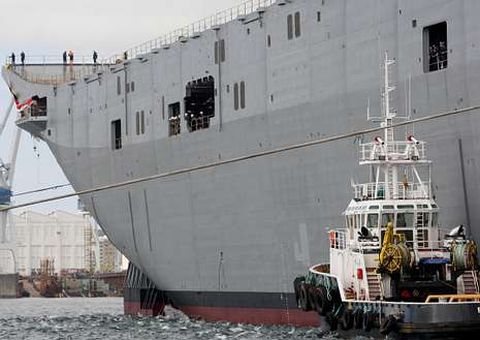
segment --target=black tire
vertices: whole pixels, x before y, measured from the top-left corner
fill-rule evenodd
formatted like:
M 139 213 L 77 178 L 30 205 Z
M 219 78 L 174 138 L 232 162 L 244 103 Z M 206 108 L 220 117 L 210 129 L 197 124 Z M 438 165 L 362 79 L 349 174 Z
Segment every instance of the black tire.
M 363 314 L 362 327 L 363 331 L 368 332 L 372 329 L 373 323 L 373 313 L 369 311 L 367 311 Z
M 353 327 L 354 319 L 353 321 L 354 317 L 353 314 L 351 310 L 345 310 L 340 320 L 340 328 L 343 330 L 349 330 Z
M 309 299 L 308 289 L 306 284 L 303 281 L 300 286 L 299 307 L 304 311 L 310 311 L 311 309 L 311 305 Z
M 338 320 L 335 316 L 333 312 L 328 312 L 325 318 L 326 323 L 330 326 L 330 331 L 336 331 L 338 328 Z
M 301 283 L 305 281 L 305 277 L 304 276 L 300 276 L 300 277 L 295 278 L 293 285 L 294 285 L 294 289 L 297 306 L 299 306 L 300 291 L 300 287 Z
M 321 305 L 321 294 L 319 290 L 319 288 L 313 288 L 311 291 L 310 296 L 310 300 L 313 310 L 318 311 L 316 312 L 320 313 Z
M 362 329 L 363 325 L 363 311 L 359 310 L 358 310 L 353 313 L 353 320 L 354 328 L 357 329 Z
M 389 315 L 384 321 L 381 326 L 380 329 L 380 333 L 383 335 L 387 335 L 391 333 L 392 331 L 396 330 L 397 326 L 397 322 L 396 318 L 392 315 Z
M 330 300 L 328 300 L 326 288 L 324 286 L 320 286 L 318 289 L 318 295 L 316 309 L 318 313 L 322 316 L 326 316 L 332 309 L 332 304 Z

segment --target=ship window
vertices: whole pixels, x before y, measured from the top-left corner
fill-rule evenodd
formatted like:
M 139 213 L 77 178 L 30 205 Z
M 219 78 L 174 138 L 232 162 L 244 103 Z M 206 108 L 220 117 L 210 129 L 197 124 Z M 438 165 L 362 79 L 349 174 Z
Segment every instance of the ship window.
M 134 92 L 135 90 L 135 83 L 133 80 L 131 83 L 131 92 Z
M 388 222 L 393 222 L 394 220 L 394 214 L 392 213 L 383 213 L 382 216 L 382 223 L 381 225 L 384 229 L 387 226 Z
M 224 62 L 226 58 L 225 45 L 225 41 L 226 40 L 222 39 L 215 42 L 214 47 L 215 64 L 217 64 L 220 62 Z
M 120 76 L 117 76 L 117 95 L 121 95 L 121 80 Z
M 141 111 L 140 130 L 141 134 L 145 134 L 145 115 L 143 110 Z
M 169 136 L 172 136 L 180 134 L 180 102 L 176 102 L 176 103 L 171 104 L 168 106 L 169 116 Z
M 112 145 L 112 149 L 115 150 L 121 149 L 122 147 L 121 125 L 121 120 L 120 119 L 112 121 L 111 126 Z
M 128 83 L 126 83 L 126 93 L 129 93 L 130 91 L 130 84 Z
M 165 117 L 165 98 L 166 97 L 162 96 L 162 118 L 164 121 Z
M 373 206 L 369 206 L 369 210 L 378 210 L 379 208 L 379 206 L 377 205 Z
M 378 214 L 368 214 L 367 217 L 367 227 L 370 228 L 377 228 L 378 226 L 379 217 Z
M 136 115 L 136 135 L 139 135 L 140 133 L 140 120 L 139 113 L 137 110 Z
M 414 206 L 412 205 L 398 205 L 398 209 L 414 209 Z
M 211 76 L 188 83 L 186 87 L 186 95 L 184 99 L 185 109 L 185 117 L 189 131 L 191 132 L 202 129 L 208 128 L 210 125 L 210 120 L 215 114 L 215 86 L 213 77 Z
M 296 12 L 295 15 L 295 37 L 300 37 L 301 33 L 301 27 L 300 16 L 300 12 Z
M 414 215 L 413 213 L 398 213 L 397 216 L 396 224 L 396 228 L 411 228 L 413 227 L 413 223 Z
M 293 38 L 293 17 L 291 14 L 287 16 L 287 36 L 288 40 L 292 40 Z
M 321 13 L 319 10 L 317 13 L 317 22 L 321 22 Z
M 438 225 L 438 213 L 434 212 L 433 214 L 432 212 L 432 227 L 437 227 Z
M 267 46 L 270 47 L 271 47 L 271 37 L 269 34 L 267 37 Z
M 238 111 L 237 110 L 239 109 L 239 88 L 238 83 L 235 83 L 234 86 L 234 110 Z
M 423 32 L 424 64 L 424 72 L 431 72 L 447 68 L 448 64 L 448 53 L 447 30 L 447 22 L 443 22 L 438 24 L 432 25 L 424 28 Z
M 240 84 L 240 105 L 241 109 L 244 109 L 246 107 L 245 90 L 245 83 L 243 80 Z

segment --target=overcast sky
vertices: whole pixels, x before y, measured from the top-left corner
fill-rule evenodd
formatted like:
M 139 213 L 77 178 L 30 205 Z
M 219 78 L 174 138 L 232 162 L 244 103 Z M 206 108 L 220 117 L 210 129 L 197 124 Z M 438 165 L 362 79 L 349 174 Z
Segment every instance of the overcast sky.
M 2 63 L 13 51 L 18 55 L 23 49 L 28 56 L 52 55 L 60 57 L 63 50 L 72 49 L 78 55 L 89 55 L 96 49 L 100 55 L 100 59 L 104 56 L 110 56 L 210 15 L 244 2 L 243 0 L 137 0 L 133 1 L 113 0 L 83 0 L 79 1 L 59 0 L 34 0 L 12 1 L 2 0 L 0 15 L 0 56 Z M 33 140 L 27 133 L 23 132 L 13 189 L 16 193 L 68 182 L 48 149 L 42 142 Z M 15 128 L 12 116 L 7 130 L 0 140 L 0 156 L 5 162 L 8 158 L 8 153 Z M 60 208 L 69 211 L 76 211 L 76 199 L 71 199 L 56 203 L 33 207 L 34 210 L 45 212 Z M 4 114 L 11 96 L 2 79 L 0 85 L 0 116 Z M 49 192 L 42 195 L 37 194 L 15 198 L 17 203 L 68 192 L 69 188 Z

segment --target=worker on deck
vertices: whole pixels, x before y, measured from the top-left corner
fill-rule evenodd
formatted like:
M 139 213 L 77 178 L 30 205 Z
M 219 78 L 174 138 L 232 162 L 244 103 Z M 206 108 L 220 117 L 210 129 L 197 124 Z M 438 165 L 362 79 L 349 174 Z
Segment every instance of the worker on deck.
M 15 65 L 15 55 L 13 51 L 10 58 L 11 58 L 11 64 L 14 65 Z
M 21 59 L 22 66 L 23 65 L 25 65 L 25 54 L 23 50 L 20 55 Z
M 93 54 L 93 60 L 94 64 L 98 64 L 97 63 L 98 54 L 97 53 L 94 49 Z
M 74 54 L 72 50 L 69 50 L 68 53 L 69 63 L 72 64 L 73 64 L 74 60 Z
M 64 51 L 62 56 L 63 58 L 63 64 L 66 64 L 67 62 L 67 53 L 68 52 Z

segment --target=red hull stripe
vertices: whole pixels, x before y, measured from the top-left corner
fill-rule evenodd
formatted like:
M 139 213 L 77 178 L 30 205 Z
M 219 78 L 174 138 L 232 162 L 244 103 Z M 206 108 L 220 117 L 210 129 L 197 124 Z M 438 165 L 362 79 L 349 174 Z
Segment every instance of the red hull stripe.
M 162 314 L 163 314 L 164 309 L 165 305 L 164 304 L 160 304 L 151 309 L 143 309 L 140 302 L 130 302 L 124 301 L 124 314 L 129 315 L 130 315 L 152 316 L 153 317 Z
M 199 318 L 208 321 L 225 321 L 235 323 L 239 323 L 265 325 L 291 325 L 299 327 L 316 327 L 320 326 L 320 316 L 315 312 L 306 312 L 296 309 L 291 309 L 287 310 L 283 309 L 251 308 L 217 307 L 187 306 L 182 306 L 178 308 L 190 317 Z

